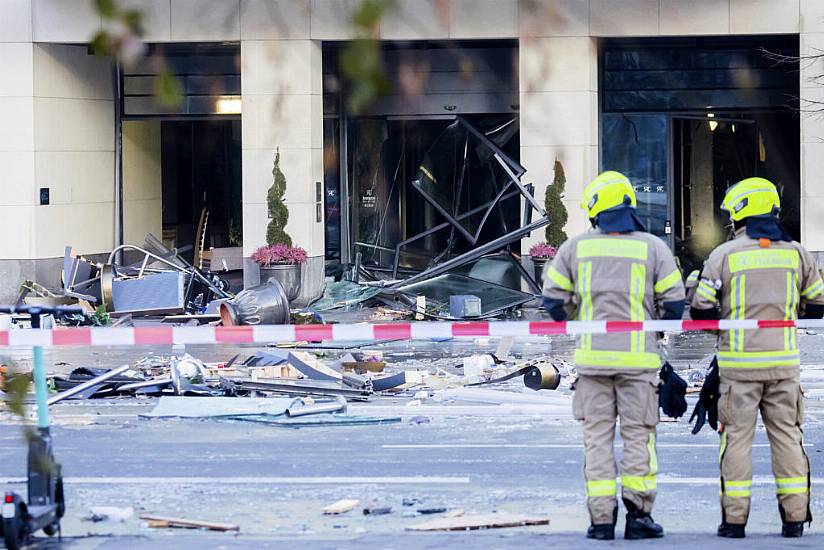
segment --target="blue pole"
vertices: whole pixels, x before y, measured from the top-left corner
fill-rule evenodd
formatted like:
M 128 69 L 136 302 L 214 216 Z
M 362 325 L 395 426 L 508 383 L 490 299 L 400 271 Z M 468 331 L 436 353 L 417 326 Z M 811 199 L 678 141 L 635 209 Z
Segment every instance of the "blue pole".
M 43 350 L 41 346 L 33 346 L 33 380 L 35 388 L 35 400 L 37 408 L 37 418 L 38 428 L 49 428 L 48 403 L 48 392 L 45 369 L 43 362 Z

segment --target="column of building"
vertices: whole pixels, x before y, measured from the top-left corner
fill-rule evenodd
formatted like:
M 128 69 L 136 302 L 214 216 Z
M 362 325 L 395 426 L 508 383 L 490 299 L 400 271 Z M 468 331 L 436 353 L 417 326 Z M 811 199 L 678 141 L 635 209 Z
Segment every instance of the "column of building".
M 33 102 L 33 48 L 31 40 L 31 9 L 29 0 L 11 0 L 0 21 L 0 90 L 0 186 L 0 302 L 7 302 L 14 294 L 20 279 L 33 277 L 33 259 L 35 255 L 34 223 L 36 194 L 34 182 L 34 125 Z
M 280 156 L 279 166 L 287 181 L 284 201 L 289 210 L 289 221 L 285 228 L 295 244 L 307 250 L 311 259 L 303 270 L 302 298 L 310 298 L 322 289 L 324 258 L 323 212 L 317 208 L 318 184 L 323 182 L 322 98 L 321 44 L 310 39 L 310 2 L 306 0 L 277 2 L 241 2 L 240 36 L 243 110 L 242 119 L 242 146 L 244 257 L 248 258 L 256 247 L 264 244 L 268 222 L 267 193 L 273 182 L 273 164 L 278 151 Z M 246 283 L 253 283 L 257 275 L 254 264 L 246 260 Z
M 824 58 L 806 58 L 810 56 L 821 56 L 824 49 L 824 3 L 813 0 L 805 0 L 801 2 L 800 25 L 800 46 L 802 59 L 800 66 L 801 146 L 801 179 L 802 241 L 808 249 L 816 251 L 819 256 L 824 256 L 824 220 L 820 214 L 824 209 L 824 186 L 821 182 L 821 177 L 824 172 L 824 78 Z
M 546 187 L 553 181 L 555 160 L 561 162 L 566 176 L 564 203 L 569 213 L 569 220 L 565 230 L 570 234 L 580 233 L 587 225 L 587 220 L 578 207 L 584 186 L 598 171 L 597 43 L 590 35 L 588 2 L 522 2 L 519 15 L 521 162 L 528 170 L 523 180 L 534 183 L 537 197 L 542 203 Z M 543 240 L 543 232 L 533 232 L 530 238 L 524 241 L 522 247 L 525 253 L 531 243 Z

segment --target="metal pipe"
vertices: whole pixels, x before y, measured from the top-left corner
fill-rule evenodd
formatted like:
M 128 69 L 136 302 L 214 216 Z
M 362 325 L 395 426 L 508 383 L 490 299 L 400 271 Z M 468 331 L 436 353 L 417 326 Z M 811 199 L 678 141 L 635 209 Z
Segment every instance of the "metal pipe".
M 125 391 L 141 389 L 147 387 L 159 386 L 163 386 L 168 385 L 172 383 L 172 378 L 162 378 L 160 379 L 151 380 L 136 382 L 118 386 L 118 391 Z
M 347 408 L 347 402 L 344 396 L 337 396 L 336 401 L 329 403 L 324 403 L 312 406 L 303 406 L 295 408 L 290 407 L 286 409 L 286 415 L 289 417 L 297 417 L 315 414 L 331 413 L 340 412 L 345 412 Z
M 111 370 L 93 379 L 87 381 L 66 391 L 52 397 L 47 400 L 47 405 L 52 405 L 100 384 L 116 376 L 125 372 L 130 369 L 130 365 L 126 364 Z

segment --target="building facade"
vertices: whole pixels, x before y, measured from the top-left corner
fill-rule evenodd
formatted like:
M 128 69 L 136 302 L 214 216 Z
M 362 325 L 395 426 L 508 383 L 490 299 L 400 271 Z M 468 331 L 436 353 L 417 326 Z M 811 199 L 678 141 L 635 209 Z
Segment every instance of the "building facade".
M 0 5 L 0 263 L 0 298 L 9 301 L 23 278 L 58 287 L 65 245 L 87 256 L 104 256 L 121 242 L 141 242 L 146 233 L 192 239 L 205 196 L 222 205 L 212 216 L 221 247 L 241 241 L 248 285 L 258 277 L 248 256 L 264 241 L 269 218 L 266 200 L 276 153 L 288 183 L 284 200 L 291 214 L 286 229 L 312 258 L 304 272 L 305 292 L 312 295 L 322 284 L 325 260 L 352 262 L 358 254 L 357 228 L 364 211 L 385 202 L 415 200 L 398 190 L 398 199 L 359 191 L 354 164 L 370 167 L 368 132 L 380 132 L 381 164 L 418 150 L 424 155 L 448 121 L 462 115 L 475 127 L 518 130 L 506 135 L 504 150 L 527 170 L 521 180 L 534 184 L 535 197 L 542 197 L 558 159 L 566 171 L 567 232 L 579 232 L 589 224 L 577 206 L 584 186 L 601 169 L 625 169 L 638 187 L 646 222 L 681 254 L 682 264 L 695 261 L 722 226 L 712 210 L 724 185 L 739 176 L 768 175 L 783 187 L 789 226 L 809 249 L 824 252 L 824 188 L 817 180 L 824 166 L 824 124 L 811 110 L 824 96 L 818 77 L 824 70 L 819 60 L 803 60 L 824 48 L 824 2 L 817 0 L 398 0 L 379 26 L 388 59 L 411 59 L 411 67 L 425 66 L 430 76 L 406 98 L 385 98 L 357 120 L 342 113 L 347 94 L 334 86 L 340 51 L 356 35 L 350 22 L 359 0 L 122 0 L 144 11 L 147 43 L 181 62 L 168 65 L 184 82 L 185 107 L 157 111 L 146 102 L 153 68 L 117 69 L 110 61 L 89 54 L 87 43 L 103 23 L 88 0 L 1 0 Z M 410 221 L 416 210 L 398 208 L 399 238 L 438 221 L 429 215 Z M 521 243 L 522 252 L 543 236 L 535 232 Z M 459 62 L 440 55 L 441 50 L 460 52 Z M 358 140 L 367 144 L 363 158 L 356 157 Z M 471 64 L 472 83 L 460 81 Z M 410 79 L 398 70 L 400 85 Z

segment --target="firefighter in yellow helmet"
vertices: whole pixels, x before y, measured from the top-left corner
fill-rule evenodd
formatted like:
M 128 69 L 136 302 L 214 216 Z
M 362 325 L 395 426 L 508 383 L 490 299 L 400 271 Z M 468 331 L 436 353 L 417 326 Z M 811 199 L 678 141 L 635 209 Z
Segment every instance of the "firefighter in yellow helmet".
M 810 521 L 810 467 L 802 442 L 802 395 L 799 378 L 800 365 L 797 334 L 795 328 L 772 328 L 753 330 L 721 330 L 718 341 L 718 362 L 720 378 L 716 404 L 721 436 L 720 461 L 720 485 L 722 521 L 718 529 L 719 537 L 743 538 L 749 513 L 752 487 L 752 445 L 759 409 L 771 445 L 773 469 L 783 537 L 800 537 L 803 533 L 803 524 Z M 734 238 L 713 250 L 704 265 L 691 305 L 691 313 L 694 319 L 725 319 L 794 320 L 798 318 L 821 318 L 824 313 L 824 285 L 810 253 L 790 236 L 779 221 L 780 199 L 775 186 L 768 180 L 756 177 L 743 180 L 729 188 L 721 208 L 729 213 L 735 230 Z
M 575 359 L 578 376 L 573 403 L 573 415 L 583 423 L 587 501 L 591 522 L 586 536 L 596 539 L 613 539 L 618 512 L 616 470 L 614 451 L 616 419 L 620 417 L 623 452 L 620 471 L 623 502 L 627 509 L 625 539 L 659 538 L 664 531 L 650 516 L 655 498 L 658 465 L 656 451 L 656 426 L 659 420 L 658 381 L 659 358 L 656 334 L 636 332 L 578 336 Z M 545 274 L 543 292 L 544 306 L 555 320 L 577 319 L 582 321 L 680 319 L 684 309 L 684 289 L 680 272 L 668 247 L 661 239 L 646 232 L 636 213 L 636 196 L 630 181 L 621 173 L 610 171 L 601 174 L 586 187 L 581 205 L 588 213 L 593 229 L 563 243 Z

